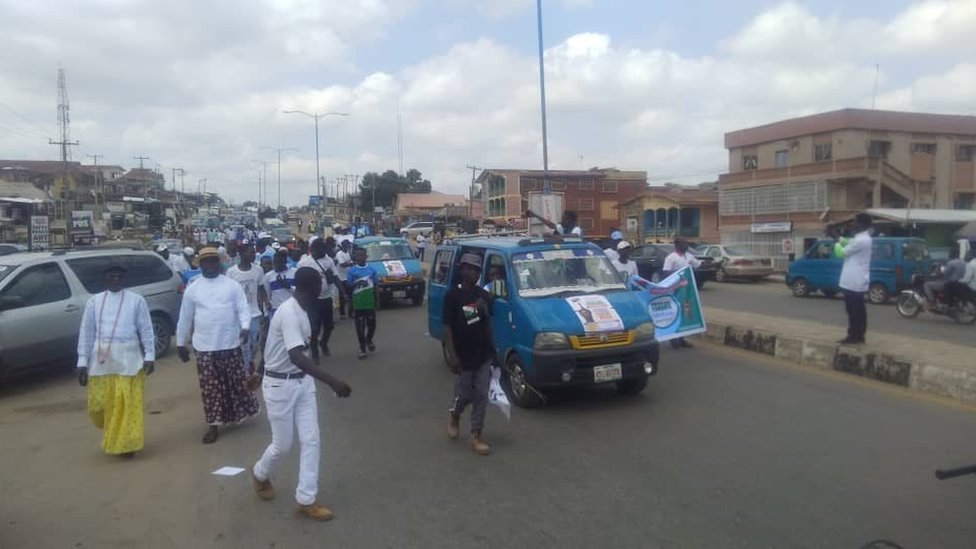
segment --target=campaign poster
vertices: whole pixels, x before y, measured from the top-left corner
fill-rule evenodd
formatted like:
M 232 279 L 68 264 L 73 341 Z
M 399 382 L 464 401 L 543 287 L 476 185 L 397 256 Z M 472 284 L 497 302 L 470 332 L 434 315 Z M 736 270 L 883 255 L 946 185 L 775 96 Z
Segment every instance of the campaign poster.
M 387 272 L 387 277 L 392 278 L 407 278 L 407 271 L 402 261 L 398 260 L 391 260 L 382 262 Z
M 579 319 L 586 333 L 611 332 L 624 330 L 624 325 L 622 319 L 609 301 L 602 295 L 584 295 L 566 298 L 566 301 Z

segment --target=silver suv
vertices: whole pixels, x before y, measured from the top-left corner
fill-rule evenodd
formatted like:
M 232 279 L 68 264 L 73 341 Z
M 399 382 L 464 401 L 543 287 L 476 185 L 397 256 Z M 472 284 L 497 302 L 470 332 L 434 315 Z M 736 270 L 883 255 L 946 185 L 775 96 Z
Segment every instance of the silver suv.
M 125 287 L 144 296 L 148 304 L 154 328 L 156 357 L 160 357 L 168 350 L 179 313 L 183 288 L 179 276 L 154 252 L 112 249 L 108 250 L 20 253 L 0 257 L 0 377 L 35 366 L 76 356 L 78 338 L 83 310 L 90 296 L 104 290 L 104 269 L 116 262 L 126 268 Z
M 411 240 L 415 239 L 418 234 L 422 234 L 426 237 L 430 236 L 434 229 L 434 222 L 422 222 L 415 222 L 401 228 L 400 233 L 402 238 Z

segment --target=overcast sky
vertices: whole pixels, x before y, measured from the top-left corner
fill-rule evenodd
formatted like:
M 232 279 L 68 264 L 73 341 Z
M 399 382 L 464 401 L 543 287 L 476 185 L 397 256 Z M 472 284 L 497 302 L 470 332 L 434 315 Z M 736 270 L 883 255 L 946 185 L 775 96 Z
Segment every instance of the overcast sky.
M 465 166 L 542 168 L 534 1 L 530 0 L 152 0 L 46 1 L 0 0 L 0 158 L 58 159 L 58 148 L 46 142 L 56 135 L 57 67 L 66 69 L 71 106 L 71 137 L 82 142 L 73 155 L 102 154 L 100 162 L 132 167 L 138 154 L 161 164 L 168 182 L 172 166 L 185 168 L 187 187 L 206 176 L 209 188 L 236 202 L 256 198 L 259 162 L 276 158 L 265 146 L 298 148 L 282 157 L 282 192 L 285 203 L 298 204 L 315 192 L 314 133 L 312 120 L 280 112 L 284 109 L 349 112 L 349 118 L 325 118 L 321 124 L 321 169 L 326 178 L 397 168 L 396 109 L 402 113 L 404 169 L 416 167 L 442 192 L 464 192 L 472 173 Z M 844 107 L 870 107 L 878 64 L 877 108 L 976 115 L 976 0 L 839 0 L 777 1 L 544 0 L 550 167 L 566 169 L 605 167 L 646 170 L 653 184 L 670 180 L 688 184 L 713 179 L 728 163 L 722 140 L 726 131 L 788 117 Z

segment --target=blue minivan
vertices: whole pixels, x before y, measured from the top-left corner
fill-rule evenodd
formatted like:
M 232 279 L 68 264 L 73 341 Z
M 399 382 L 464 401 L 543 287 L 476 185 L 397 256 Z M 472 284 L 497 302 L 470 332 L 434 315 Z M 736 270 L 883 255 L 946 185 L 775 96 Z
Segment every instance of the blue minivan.
M 376 270 L 379 278 L 378 287 L 380 304 L 385 305 L 396 299 L 409 299 L 414 306 L 422 305 L 425 293 L 425 281 L 422 267 L 405 239 L 393 237 L 362 237 L 355 240 L 355 246 L 365 248 L 367 255 L 367 263 Z
M 926 274 L 932 265 L 926 241 L 918 238 L 904 237 L 873 237 L 873 243 L 868 300 L 875 304 L 883 304 L 892 296 L 910 285 L 912 274 Z M 801 258 L 791 262 L 785 281 L 795 297 L 804 297 L 818 290 L 829 297 L 840 292 L 839 281 L 843 260 L 836 257 L 834 253 L 835 240 L 830 239 L 818 240 Z
M 512 401 L 523 407 L 534 407 L 543 403 L 545 390 L 554 388 L 614 383 L 622 394 L 640 393 L 657 369 L 659 350 L 650 316 L 636 294 L 626 287 L 615 269 L 599 248 L 578 238 L 557 236 L 544 238 L 486 237 L 459 240 L 439 246 L 431 262 L 428 290 L 428 319 L 430 335 L 443 343 L 443 302 L 448 289 L 459 284 L 458 261 L 464 253 L 477 253 L 483 260 L 482 284 L 487 284 L 489 275 L 494 281 L 491 285 L 494 341 L 499 359 L 504 362 L 502 384 Z

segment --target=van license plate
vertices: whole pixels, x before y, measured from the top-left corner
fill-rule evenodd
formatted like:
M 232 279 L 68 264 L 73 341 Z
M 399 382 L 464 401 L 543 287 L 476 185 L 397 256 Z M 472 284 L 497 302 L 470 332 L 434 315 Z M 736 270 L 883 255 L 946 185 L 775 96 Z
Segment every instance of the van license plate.
M 406 298 L 407 294 L 406 295 L 406 291 L 394 291 L 393 293 L 393 297 L 396 298 Z
M 603 383 L 618 380 L 622 378 L 622 367 L 621 363 L 617 363 L 613 364 L 603 365 L 594 367 L 594 383 Z

